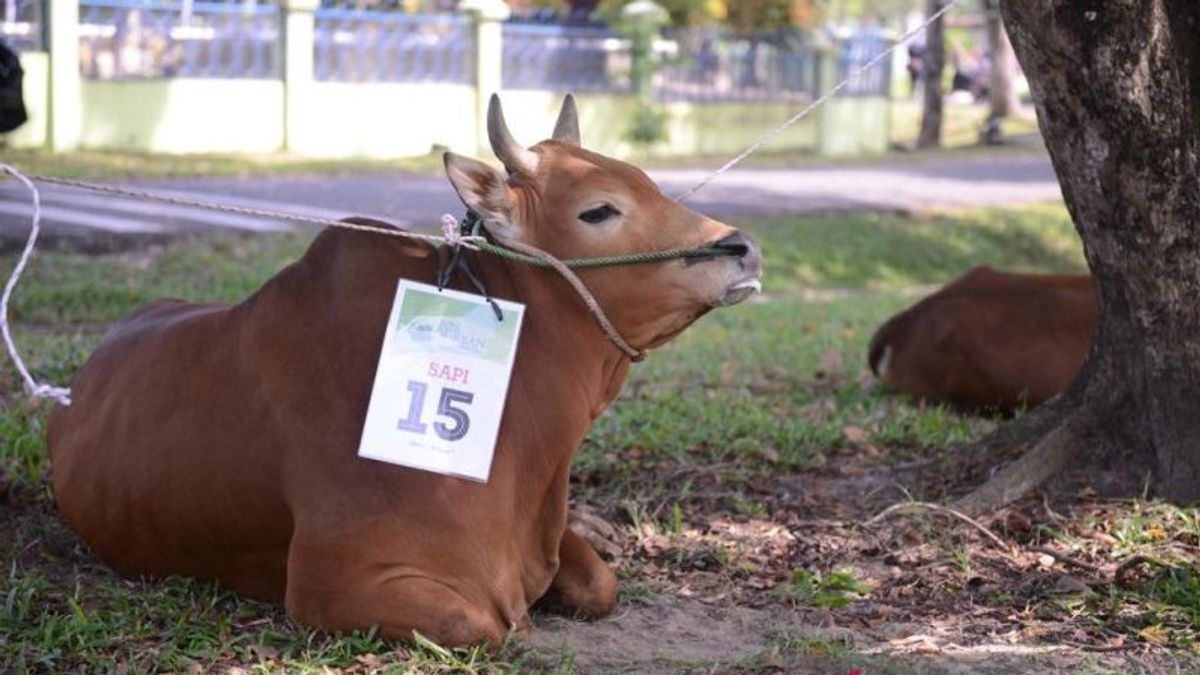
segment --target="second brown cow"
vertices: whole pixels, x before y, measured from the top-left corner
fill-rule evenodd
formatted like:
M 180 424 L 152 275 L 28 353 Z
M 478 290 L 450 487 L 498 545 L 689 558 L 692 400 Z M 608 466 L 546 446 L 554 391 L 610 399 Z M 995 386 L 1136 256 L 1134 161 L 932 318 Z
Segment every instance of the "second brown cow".
M 1020 407 L 1036 405 L 1060 393 L 1074 380 L 1090 348 L 1098 313 L 1095 291 L 1090 276 L 1015 274 L 981 266 L 973 269 L 915 305 L 887 320 L 870 340 L 868 363 L 887 388 L 964 409 L 1009 412 Z

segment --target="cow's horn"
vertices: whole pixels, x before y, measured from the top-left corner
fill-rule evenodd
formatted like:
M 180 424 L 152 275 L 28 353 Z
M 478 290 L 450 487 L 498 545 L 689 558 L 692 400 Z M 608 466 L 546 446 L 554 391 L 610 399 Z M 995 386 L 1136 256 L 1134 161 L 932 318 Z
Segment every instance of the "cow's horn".
M 507 127 L 504 117 L 499 97 L 493 93 L 490 101 L 488 113 L 488 134 L 493 151 L 503 164 L 510 174 L 520 174 L 531 176 L 536 172 L 538 157 L 535 153 L 523 147 L 515 141 Z
M 567 94 L 563 101 L 552 137 L 555 140 L 578 146 L 581 142 L 580 128 L 576 103 L 573 94 Z

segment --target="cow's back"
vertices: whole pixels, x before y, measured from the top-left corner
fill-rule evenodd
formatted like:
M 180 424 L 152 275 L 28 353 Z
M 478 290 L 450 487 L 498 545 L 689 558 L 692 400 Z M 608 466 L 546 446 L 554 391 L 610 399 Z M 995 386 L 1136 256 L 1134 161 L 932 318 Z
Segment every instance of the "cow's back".
M 266 411 L 245 409 L 252 397 L 238 395 L 256 384 L 240 353 L 244 339 L 235 307 L 158 300 L 115 325 L 72 381 L 72 406 L 55 410 L 47 430 L 57 504 L 67 522 L 108 564 L 127 574 L 154 576 L 195 570 L 238 587 L 243 566 L 282 565 L 290 527 L 280 491 L 278 453 L 267 447 L 245 452 L 245 442 L 265 420 Z M 264 598 L 278 597 L 283 588 L 259 588 L 252 584 L 245 591 Z M 249 547 L 257 550 L 253 561 L 232 553 Z M 205 427 L 203 435 L 195 432 L 198 419 Z
M 1073 380 L 1089 349 L 1096 322 L 1096 299 L 1090 276 L 1010 274 L 980 266 L 886 322 L 873 337 L 868 355 L 871 367 L 889 388 L 964 407 L 1009 410 L 1024 404 L 1037 404 L 1057 394 Z

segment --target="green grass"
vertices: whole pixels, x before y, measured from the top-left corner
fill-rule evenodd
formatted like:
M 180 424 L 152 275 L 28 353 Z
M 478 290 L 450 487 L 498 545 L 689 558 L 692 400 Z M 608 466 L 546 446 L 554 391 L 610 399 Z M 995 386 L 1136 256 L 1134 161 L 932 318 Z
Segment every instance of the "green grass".
M 771 220 L 744 224 L 763 243 L 768 267 L 765 295 L 751 303 L 710 315 L 675 343 L 635 368 L 622 398 L 596 425 L 579 456 L 577 471 L 592 477 L 578 492 L 596 499 L 650 489 L 675 506 L 686 485 L 648 486 L 629 457 L 721 464 L 731 480 L 745 480 L 766 471 L 820 469 L 838 449 L 863 441 L 846 431 L 853 427 L 894 459 L 925 457 L 972 438 L 994 423 L 883 395 L 874 384 L 861 382 L 866 342 L 877 323 L 915 298 L 914 289 L 943 282 L 975 263 L 1044 271 L 1081 271 L 1079 244 L 1061 207 L 934 214 L 925 218 L 873 215 Z M 122 581 L 85 554 L 53 512 L 43 435 L 45 406 L 29 404 L 8 368 L 0 373 L 0 467 L 11 485 L 12 505 L 0 509 L 0 670 L 75 671 L 223 669 L 234 665 L 254 672 L 319 672 L 323 667 L 369 669 L 369 664 L 424 673 L 528 670 L 519 649 L 509 648 L 492 660 L 472 651 L 447 652 L 429 644 L 384 642 L 368 633 L 334 638 L 294 626 L 277 608 L 245 600 L 207 584 L 179 580 L 150 584 Z M 39 253 L 17 294 L 14 309 L 18 341 L 38 376 L 62 383 L 83 361 L 110 322 L 152 298 L 171 296 L 195 300 L 238 300 L 302 251 L 310 235 L 200 237 L 133 253 L 93 256 L 64 252 Z M 810 578 L 815 598 L 828 599 L 855 588 Z M 1165 604 L 1178 603 L 1191 581 L 1157 591 Z M 571 656 L 563 653 L 550 668 L 571 672 Z
M 774 592 L 797 605 L 816 607 L 843 607 L 854 601 L 857 596 L 866 596 L 870 589 L 856 578 L 853 572 L 848 570 L 837 570 L 824 575 L 816 574 L 804 569 L 794 570 L 790 580 L 775 587 Z
M 1086 611 L 1096 624 L 1110 630 L 1122 630 L 1147 643 L 1176 646 L 1200 655 L 1200 564 L 1195 553 L 1200 547 L 1200 508 L 1188 508 L 1157 501 L 1134 500 L 1090 510 L 1085 516 L 1068 522 L 1061 528 L 1046 528 L 1045 534 L 1072 554 L 1124 564 L 1128 571 L 1108 587 L 1069 599 L 1076 609 Z
M 1061 207 L 1037 207 L 1024 209 L 943 213 L 920 219 L 895 215 L 865 214 L 757 222 L 750 226 L 766 255 L 765 295 L 758 301 L 708 316 L 663 353 L 634 368 L 622 400 L 598 421 L 576 462 L 610 495 L 637 491 L 645 478 L 637 465 L 612 459 L 633 449 L 640 456 L 740 463 L 736 478 L 753 469 L 800 468 L 824 465 L 827 453 L 849 445 L 845 431 L 848 426 L 862 427 L 873 443 L 888 448 L 891 457 L 905 461 L 962 443 L 991 428 L 991 420 L 959 416 L 939 406 L 920 407 L 884 394 L 875 384 L 862 385 L 867 341 L 880 322 L 916 299 L 916 292 L 954 277 L 972 265 L 987 263 L 1009 269 L 1075 272 L 1083 270 L 1078 241 Z

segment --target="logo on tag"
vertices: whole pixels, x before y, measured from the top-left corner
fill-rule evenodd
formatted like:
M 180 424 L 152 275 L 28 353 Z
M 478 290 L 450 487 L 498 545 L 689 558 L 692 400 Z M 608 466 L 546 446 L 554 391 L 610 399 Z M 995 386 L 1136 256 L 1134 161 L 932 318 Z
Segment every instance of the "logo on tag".
M 400 279 L 382 347 L 358 453 L 360 457 L 486 482 L 489 474 L 524 313 L 524 305 L 496 300 L 504 320 L 498 320 L 493 308 L 483 297 Z

